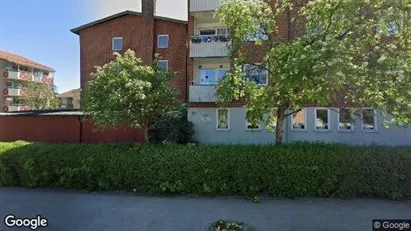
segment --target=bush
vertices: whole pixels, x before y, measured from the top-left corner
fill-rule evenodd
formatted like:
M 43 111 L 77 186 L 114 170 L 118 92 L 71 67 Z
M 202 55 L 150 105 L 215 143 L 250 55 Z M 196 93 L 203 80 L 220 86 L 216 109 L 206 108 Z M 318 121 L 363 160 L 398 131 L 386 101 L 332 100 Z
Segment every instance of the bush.
M 160 144 L 165 142 L 181 144 L 193 143 L 195 142 L 193 138 L 194 132 L 194 127 L 192 122 L 188 121 L 187 116 L 187 111 L 181 111 L 183 112 L 170 113 L 164 116 L 158 118 L 153 121 L 153 125 L 150 127 L 149 134 L 149 139 L 150 143 Z
M 152 145 L 50 144 L 35 144 L 23 142 L 0 143 L 0 184 L 4 186 L 49 187 L 76 189 L 85 189 L 95 191 L 115 190 L 162 194 L 234 195 L 250 197 L 261 195 L 276 197 L 325 197 L 336 196 L 344 198 L 355 197 L 374 197 L 398 199 L 411 195 L 411 147 L 361 146 L 349 146 L 337 144 L 319 144 L 301 143 L 278 145 L 179 145 L 173 144 L 164 146 Z

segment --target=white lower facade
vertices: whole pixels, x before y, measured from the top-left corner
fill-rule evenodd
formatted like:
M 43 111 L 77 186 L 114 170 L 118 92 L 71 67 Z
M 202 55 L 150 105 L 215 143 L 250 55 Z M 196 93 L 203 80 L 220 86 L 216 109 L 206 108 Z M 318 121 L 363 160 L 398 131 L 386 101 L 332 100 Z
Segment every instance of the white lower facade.
M 374 143 L 388 145 L 411 145 L 411 126 L 404 128 L 400 128 L 393 125 L 386 129 L 382 124 L 383 120 L 377 110 L 369 109 L 365 109 L 356 117 L 355 121 L 344 121 L 344 112 L 340 113 L 338 108 L 331 109 L 310 107 L 303 110 L 294 116 L 288 116 L 284 122 L 284 142 L 305 141 L 315 142 L 316 141 L 346 143 L 355 145 L 368 144 Z M 250 124 L 247 124 L 245 117 L 246 113 L 246 109 L 242 107 L 233 107 L 222 110 L 217 108 L 190 107 L 188 111 L 188 120 L 194 124 L 195 134 L 195 138 L 201 143 L 228 143 L 261 144 L 275 143 L 275 134 L 268 129 L 266 125 L 262 124 L 257 128 L 253 129 L 249 129 Z

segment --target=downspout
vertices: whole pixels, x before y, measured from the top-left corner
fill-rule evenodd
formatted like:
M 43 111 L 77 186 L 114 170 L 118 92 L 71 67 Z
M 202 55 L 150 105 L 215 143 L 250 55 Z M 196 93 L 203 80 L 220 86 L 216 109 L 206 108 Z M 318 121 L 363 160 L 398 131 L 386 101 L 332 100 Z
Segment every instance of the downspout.
M 155 16 L 153 11 L 153 29 L 152 27 L 153 31 L 153 40 L 152 57 L 152 64 L 154 60 L 155 59 L 156 49 L 157 42 L 156 25 L 156 21 Z M 154 4 L 154 8 L 156 7 Z
M 188 67 L 188 63 L 190 58 L 189 55 L 189 35 L 189 26 L 187 23 L 186 30 L 186 53 L 185 68 L 186 72 L 185 73 L 185 88 L 186 92 L 185 93 L 185 97 L 184 101 L 188 106 L 189 92 L 189 85 L 188 87 L 189 81 L 188 82 L 189 77 L 188 72 L 189 74 Z
M 190 59 L 189 53 L 190 39 L 189 29 L 190 11 L 190 0 L 188 0 L 187 3 L 187 10 L 188 12 L 187 17 L 186 36 L 186 58 L 185 67 L 186 71 L 185 82 L 186 83 L 185 86 L 186 93 L 185 100 L 186 105 L 190 104 L 189 103 L 189 78 L 188 63 Z

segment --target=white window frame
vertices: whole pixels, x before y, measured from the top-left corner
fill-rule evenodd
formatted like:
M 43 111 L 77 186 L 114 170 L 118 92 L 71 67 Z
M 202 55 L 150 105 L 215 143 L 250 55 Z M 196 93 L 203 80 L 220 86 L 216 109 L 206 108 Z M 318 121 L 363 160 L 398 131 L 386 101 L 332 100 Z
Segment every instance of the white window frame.
M 340 128 L 340 122 L 341 124 L 340 118 L 340 114 L 341 108 L 338 109 L 337 118 L 337 130 L 340 132 L 354 132 L 355 127 L 355 123 L 354 119 L 353 122 L 351 124 L 351 129 L 348 129 Z M 353 119 L 352 116 L 352 114 L 350 114 L 351 119 Z
M 168 48 L 169 46 L 169 35 L 167 34 L 160 34 L 162 35 L 158 35 L 157 42 L 157 48 L 163 48 L 161 49 L 165 48 Z M 167 45 L 165 46 L 160 46 L 160 38 L 162 37 L 166 37 L 167 39 Z
M 330 114 L 330 110 L 329 108 L 319 107 L 318 108 L 314 108 L 314 130 L 317 132 L 326 132 L 331 131 Z M 323 129 L 317 128 L 317 110 L 326 110 L 327 112 L 327 129 Z
M 168 60 L 164 59 L 162 60 L 158 60 L 158 64 L 157 65 L 160 63 L 166 63 L 166 67 L 167 66 L 165 71 L 167 72 L 169 69 L 169 64 Z
M 112 51 L 119 51 L 123 50 L 123 37 L 113 37 L 112 40 Z M 119 49 L 115 49 L 114 45 L 114 41 L 117 39 L 121 39 L 121 48 Z
M 259 40 L 264 40 L 262 41 L 268 40 L 268 35 L 264 34 L 258 35 L 263 29 L 261 25 L 259 25 L 257 30 L 255 34 L 251 35 L 248 35 L 246 39 L 247 41 L 252 42 Z
M 230 109 L 228 108 L 217 108 L 216 111 L 216 130 L 219 131 L 229 131 L 230 129 Z M 219 110 L 227 110 L 227 128 L 220 128 L 218 127 L 219 121 Z
M 261 131 L 261 122 L 258 123 L 258 128 L 248 128 L 249 123 L 251 126 L 251 124 L 247 119 L 246 117 L 245 119 L 245 130 L 248 131 Z
M 290 123 L 291 131 L 298 131 L 296 132 L 303 131 L 307 131 L 307 112 L 306 108 L 302 108 L 304 109 L 300 110 L 304 112 L 304 127 L 303 129 L 299 128 L 294 128 L 293 123 L 294 123 L 293 118 L 294 114 L 290 115 L 290 117 L 291 125 Z
M 201 71 L 208 70 L 212 71 L 211 70 L 215 72 L 216 81 L 209 84 L 202 84 L 205 85 L 217 85 L 219 82 L 220 81 L 219 76 L 219 71 L 224 70 L 226 71 L 226 73 L 230 71 L 230 69 L 228 68 L 206 68 L 204 69 L 198 69 L 198 75 L 197 73 L 199 81 L 197 82 L 201 83 Z
M 263 70 L 268 73 L 267 74 L 266 82 L 263 84 L 258 84 L 256 83 L 257 86 L 267 86 L 268 84 L 269 75 L 268 70 Z M 261 65 L 261 63 L 256 63 L 253 65 L 249 64 L 245 64 L 243 67 L 243 71 L 246 72 L 246 67 L 248 66 L 252 66 Z M 268 68 L 267 66 L 266 68 Z
M 214 28 L 198 28 L 198 36 L 203 37 L 212 36 L 228 36 L 228 28 L 226 27 L 218 27 Z M 200 34 L 202 30 L 214 30 L 214 34 L 212 35 L 200 35 Z M 217 30 L 221 30 L 221 29 L 225 30 L 225 34 L 221 34 L 219 35 L 217 32 Z
M 378 132 L 377 110 L 372 108 L 361 108 L 361 131 L 366 133 L 368 132 L 373 133 Z M 365 110 L 373 110 L 374 116 L 374 129 L 370 130 L 371 129 L 364 129 L 363 112 Z

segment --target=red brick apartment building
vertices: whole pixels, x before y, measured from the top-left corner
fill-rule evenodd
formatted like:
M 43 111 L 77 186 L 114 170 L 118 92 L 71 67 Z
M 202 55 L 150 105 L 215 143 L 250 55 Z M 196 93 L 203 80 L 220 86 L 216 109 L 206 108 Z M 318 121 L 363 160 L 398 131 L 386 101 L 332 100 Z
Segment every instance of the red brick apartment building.
M 166 68 L 178 72 L 177 76 L 171 82 L 180 90 L 181 94 L 180 98 L 185 101 L 187 92 L 186 70 L 187 56 L 187 22 L 155 15 L 156 0 L 142 0 L 142 13 L 130 11 L 126 11 L 95 21 L 73 29 L 71 31 L 79 36 L 80 42 L 80 52 L 81 88 L 83 89 L 86 84 L 90 79 L 90 75 L 94 70 L 94 66 L 100 66 L 113 60 L 113 51 L 123 53 L 128 49 L 134 50 L 138 56 L 142 58 L 143 62 L 148 64 L 153 62 L 155 53 L 160 54 L 163 59 L 160 63 Z
M 225 25 L 212 16 L 222 0 L 188 0 L 188 22 L 155 16 L 156 0 L 142 0 L 142 13 L 126 11 L 70 30 L 80 37 L 81 85 L 82 89 L 90 79 L 90 75 L 95 65 L 102 65 L 113 59 L 113 51 L 123 52 L 129 48 L 135 51 L 147 64 L 152 63 L 155 53 L 159 53 L 164 60 L 160 63 L 171 70 L 178 72 L 178 76 L 171 82 L 182 91 L 180 98 L 189 105 L 188 118 L 194 125 L 196 132 L 196 139 L 204 143 L 269 143 L 274 142 L 274 134 L 268 131 L 263 124 L 253 128 L 245 118 L 246 112 L 242 102 L 234 102 L 227 108 L 218 108 L 215 95 L 217 82 L 221 79 L 230 68 L 231 63 L 227 48 L 229 31 Z M 338 111 L 323 108 L 307 107 L 296 115 L 286 118 L 284 128 L 284 141 L 288 142 L 297 140 L 342 142 L 359 144 L 373 142 L 389 144 L 410 144 L 411 136 L 411 128 L 401 129 L 394 127 L 387 129 L 380 126 L 381 118 L 375 109 L 369 109 L 362 117 L 367 119 L 357 121 L 352 124 L 341 123 L 342 117 Z M 297 31 L 292 31 L 289 24 L 290 18 L 295 12 L 291 12 L 276 19 L 280 40 L 291 40 L 301 33 L 305 33 L 303 28 Z M 263 35 L 250 36 L 248 60 L 255 63 L 262 62 L 264 46 L 255 46 L 253 42 L 255 38 Z M 246 67 L 251 69 L 251 78 L 259 85 L 268 85 L 268 72 L 257 70 L 251 65 Z
M 2 74 L 0 81 L 0 89 L 3 91 L 0 95 L 0 111 L 2 112 L 31 110 L 29 106 L 24 105 L 22 100 L 29 92 L 21 87 L 23 81 L 31 81 L 46 84 L 54 84 L 54 76 L 55 70 L 51 68 L 19 55 L 4 51 L 0 51 L 0 70 Z

